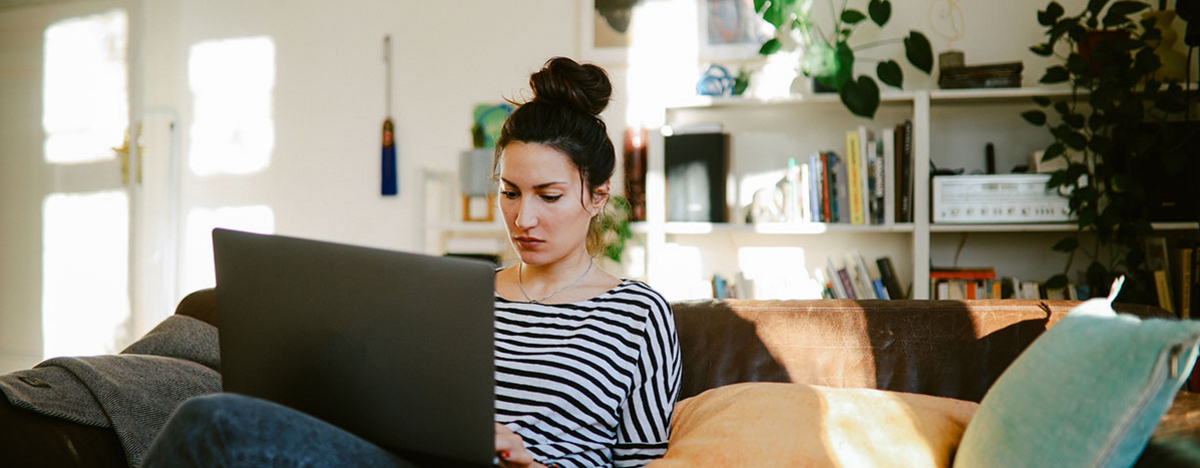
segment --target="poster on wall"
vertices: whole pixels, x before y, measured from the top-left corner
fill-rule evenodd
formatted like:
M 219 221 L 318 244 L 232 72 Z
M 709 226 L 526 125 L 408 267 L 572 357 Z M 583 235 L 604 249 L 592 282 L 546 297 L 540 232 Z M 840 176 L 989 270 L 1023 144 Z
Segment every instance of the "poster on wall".
M 773 28 L 756 13 L 753 0 L 698 0 L 700 54 L 702 59 L 717 61 L 728 60 L 747 60 L 757 58 L 759 49 L 764 42 L 771 37 Z
M 614 65 L 627 63 L 628 48 L 631 44 L 631 34 L 638 14 L 639 6 L 647 0 L 580 0 L 580 32 L 581 56 L 583 60 L 603 65 Z

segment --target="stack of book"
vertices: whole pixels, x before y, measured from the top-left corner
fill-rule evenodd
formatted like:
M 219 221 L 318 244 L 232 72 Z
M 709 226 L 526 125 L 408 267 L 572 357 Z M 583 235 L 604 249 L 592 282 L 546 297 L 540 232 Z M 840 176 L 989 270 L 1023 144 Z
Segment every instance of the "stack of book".
M 826 268 L 820 268 L 813 272 L 813 278 L 824 286 L 823 297 L 829 299 L 852 299 L 857 300 L 878 299 L 889 300 L 906 298 L 906 292 L 901 286 L 890 258 L 886 256 L 876 259 L 874 264 L 868 264 L 857 250 L 854 254 L 847 255 L 843 262 L 839 263 L 830 258 L 826 258 Z
M 892 128 L 882 129 L 878 138 L 874 131 L 864 126 L 845 132 L 845 152 L 830 150 L 814 153 L 794 168 L 789 167 L 788 174 L 778 185 L 780 195 L 789 198 L 782 205 L 793 208 L 783 210 L 774 220 L 797 222 L 841 223 L 863 225 L 878 225 L 913 222 L 913 126 L 911 121 L 905 121 Z
M 994 64 L 973 66 L 956 67 L 941 69 L 938 81 L 939 87 L 944 89 L 965 88 L 1008 88 L 1021 86 L 1023 65 L 1020 61 Z
M 934 299 L 964 299 L 968 300 L 979 299 L 1001 299 L 1003 294 L 1002 282 L 996 280 L 996 275 L 994 269 L 990 267 L 984 268 L 933 268 L 930 272 L 930 289 L 934 295 Z
M 1151 237 L 1146 239 L 1146 258 L 1147 264 L 1153 272 L 1159 307 L 1169 311 L 1184 319 L 1190 319 L 1192 311 L 1200 306 L 1200 298 L 1193 292 L 1200 284 L 1200 248 L 1191 244 L 1169 247 L 1166 239 L 1161 237 Z

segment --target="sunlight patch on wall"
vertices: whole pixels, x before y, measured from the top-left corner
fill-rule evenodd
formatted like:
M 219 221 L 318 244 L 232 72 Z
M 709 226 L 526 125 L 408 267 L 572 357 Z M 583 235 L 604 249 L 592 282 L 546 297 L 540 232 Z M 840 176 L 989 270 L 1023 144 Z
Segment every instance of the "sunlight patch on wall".
M 655 288 L 669 301 L 703 298 L 713 297 L 712 282 L 702 276 L 703 264 L 701 250 L 697 247 L 668 243 L 663 246 L 661 263 L 663 271 L 673 273 L 665 276 L 661 280 L 656 278 Z
M 812 279 L 805 268 L 805 250 L 799 247 L 740 247 L 738 251 L 739 268 L 747 279 L 753 282 L 753 299 L 821 299 L 822 286 Z
M 269 166 L 275 139 L 272 105 L 275 76 L 275 47 L 272 39 L 265 37 L 253 37 L 203 42 L 192 46 L 189 56 L 188 69 L 189 86 L 193 96 L 193 122 L 190 132 L 189 167 L 196 176 L 220 174 L 248 174 L 261 171 Z
M 43 357 L 105 354 L 115 352 L 114 343 L 126 333 L 125 323 L 129 316 L 128 265 L 129 226 L 128 197 L 123 190 L 86 194 L 52 194 L 44 201 L 43 258 Z
M 665 107 L 672 102 L 693 95 L 698 74 L 697 68 L 698 46 L 698 20 L 697 1 L 655 1 L 644 2 L 636 8 L 640 19 L 632 24 L 631 45 L 628 50 L 628 104 L 626 118 L 628 125 L 653 128 L 663 124 Z
M 43 108 L 42 124 L 46 135 L 44 143 L 44 160 L 49 163 L 82 163 L 114 159 L 115 154 L 112 148 L 121 146 L 128 121 L 126 52 L 127 46 L 127 16 L 125 10 L 114 10 L 101 14 L 65 19 L 49 26 L 44 33 Z
M 212 230 L 219 227 L 236 230 L 268 234 L 273 233 L 275 223 L 273 210 L 269 206 L 261 205 L 238 207 L 225 207 L 213 209 L 197 208 L 191 210 L 186 218 L 181 285 L 181 291 L 192 291 L 213 287 L 215 283 L 215 275 L 213 263 Z

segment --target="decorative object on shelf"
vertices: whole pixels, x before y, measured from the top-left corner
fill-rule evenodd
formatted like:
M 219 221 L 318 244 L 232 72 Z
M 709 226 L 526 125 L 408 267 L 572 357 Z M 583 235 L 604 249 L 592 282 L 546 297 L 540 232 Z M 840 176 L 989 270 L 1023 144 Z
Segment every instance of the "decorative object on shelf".
M 473 124 L 471 130 L 474 148 L 494 148 L 504 122 L 514 109 L 513 105 L 506 103 L 498 104 L 481 104 L 476 106 L 473 112 Z
M 381 196 L 394 196 L 398 194 L 398 174 L 394 140 L 394 125 L 391 119 L 391 82 L 391 37 L 386 35 L 383 42 L 383 51 L 386 72 L 385 76 L 385 100 L 386 116 L 382 128 L 381 171 Z
M 1162 167 L 1150 185 L 1160 185 L 1185 170 L 1195 170 L 1197 163 L 1189 159 L 1187 141 L 1196 135 L 1197 123 L 1183 123 L 1185 135 L 1168 136 L 1166 122 L 1184 117 L 1191 106 L 1179 81 L 1155 79 L 1163 63 L 1154 50 L 1163 38 L 1162 31 L 1155 27 L 1156 15 L 1147 15 L 1138 22 L 1132 16 L 1150 7 L 1145 2 L 1092 0 L 1077 16 L 1065 16 L 1063 6 L 1053 1 L 1037 14 L 1039 23 L 1047 29 L 1048 41 L 1030 47 L 1033 52 L 1044 57 L 1056 56 L 1062 59 L 1048 68 L 1040 81 L 1045 84 L 1069 83 L 1072 92 L 1064 98 L 1033 97 L 1040 108 L 1021 114 L 1032 125 L 1047 127 L 1055 141 L 1043 151 L 1043 162 L 1065 157 L 1070 150 L 1082 155 L 1054 173 L 1046 186 L 1069 194 L 1069 208 L 1077 217 L 1078 231 L 1056 243 L 1053 250 L 1070 254 L 1063 272 L 1047 280 L 1048 289 L 1065 286 L 1076 253 L 1083 252 L 1091 261 L 1086 270 L 1086 281 L 1093 296 L 1105 296 L 1113 279 L 1124 274 L 1128 282 L 1123 301 L 1154 304 L 1156 300 L 1153 275 L 1146 262 L 1145 239 L 1152 229 L 1147 192 L 1152 188 L 1134 175 L 1138 167 Z M 1082 231 L 1094 231 L 1095 241 L 1091 248 L 1081 245 L 1079 235 Z M 1057 119 L 1052 122 L 1050 108 Z
M 1004 63 L 940 68 L 938 82 L 940 88 L 946 89 L 965 88 L 1013 88 L 1021 86 L 1023 66 L 1022 62 L 1008 62 Z
M 853 67 L 856 61 L 855 46 L 859 50 L 903 42 L 907 59 L 915 67 L 928 74 L 932 71 L 933 59 L 931 46 L 927 38 L 920 32 L 913 30 L 904 39 L 884 40 L 851 46 L 848 40 L 857 26 L 868 18 L 881 29 L 891 17 L 892 6 L 889 0 L 870 0 L 867 6 L 867 13 L 844 6 L 837 12 L 836 22 L 825 36 L 811 14 L 813 0 L 755 0 L 755 8 L 776 30 L 775 37 L 765 42 L 760 49 L 760 54 L 765 55 L 796 49 L 801 50 L 800 69 L 807 76 L 814 77 L 816 82 L 837 91 L 844 105 L 856 115 L 872 119 L 880 103 L 880 89 L 874 78 L 864 75 L 854 78 Z M 875 75 L 887 85 L 903 89 L 903 74 L 899 63 L 891 59 L 878 62 Z
M 713 65 L 708 66 L 701 76 L 696 85 L 696 94 L 703 96 L 726 96 L 732 94 L 733 86 L 733 78 L 729 73 L 727 69 L 719 65 Z
M 726 181 L 728 170 L 728 135 L 723 133 L 696 133 L 691 134 L 675 134 L 665 138 L 664 150 L 665 156 L 667 196 L 667 221 L 727 222 Z

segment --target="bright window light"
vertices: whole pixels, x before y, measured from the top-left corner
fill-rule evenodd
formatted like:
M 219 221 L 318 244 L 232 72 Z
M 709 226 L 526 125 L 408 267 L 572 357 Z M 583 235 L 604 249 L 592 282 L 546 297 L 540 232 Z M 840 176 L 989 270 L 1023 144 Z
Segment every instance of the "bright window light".
M 270 207 L 263 205 L 237 207 L 226 207 L 213 209 L 199 208 L 192 209 L 186 219 L 182 275 L 182 291 L 192 291 L 213 287 L 215 283 L 215 275 L 211 233 L 214 228 L 224 228 L 243 231 L 270 234 L 274 232 L 274 213 Z
M 127 18 L 125 10 L 114 10 L 102 14 L 66 19 L 50 25 L 44 32 L 43 116 L 42 122 L 46 137 L 44 144 L 44 158 L 47 163 L 82 163 L 114 159 L 113 148 L 121 146 L 128 123 L 126 57 L 127 35 Z
M 126 337 L 126 323 L 130 313 L 128 282 L 128 198 L 123 190 L 88 194 L 51 194 L 44 202 L 43 254 L 43 357 L 92 355 L 112 353 L 116 342 Z
M 669 104 L 693 95 L 699 72 L 697 67 L 698 49 L 698 20 L 697 1 L 654 1 L 640 3 L 636 8 L 640 19 L 631 24 L 631 44 L 628 50 L 628 106 L 626 112 L 627 124 L 633 126 L 657 127 L 664 123 L 664 108 Z
M 188 67 L 189 84 L 193 97 L 193 123 L 190 134 L 189 167 L 196 176 L 220 174 L 248 174 L 261 171 L 269 166 L 274 144 L 275 132 L 272 114 L 272 96 L 275 79 L 275 49 L 273 41 L 266 37 L 253 37 L 204 42 L 194 45 L 190 51 Z

